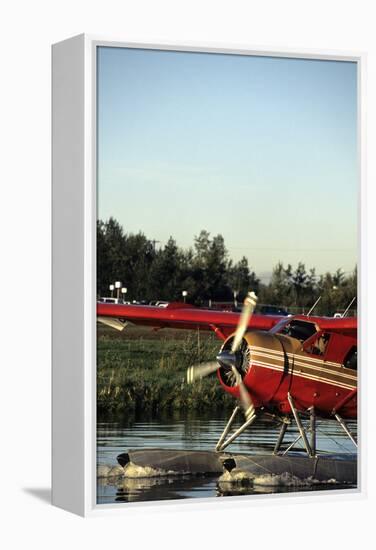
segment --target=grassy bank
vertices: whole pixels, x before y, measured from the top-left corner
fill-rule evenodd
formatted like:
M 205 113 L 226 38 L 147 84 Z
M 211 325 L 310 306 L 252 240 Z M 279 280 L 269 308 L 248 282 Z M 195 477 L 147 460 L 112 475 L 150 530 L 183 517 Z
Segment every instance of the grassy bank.
M 165 410 L 192 410 L 203 411 L 215 408 L 227 408 L 233 406 L 233 401 L 221 388 L 215 374 L 192 385 L 186 385 L 186 370 L 188 366 L 203 361 L 213 360 L 220 347 L 220 341 L 212 334 L 190 331 L 176 331 L 165 329 L 156 332 L 149 329 L 128 326 L 122 333 L 98 326 L 97 365 L 97 401 L 98 411 L 102 413 L 120 411 L 150 412 L 154 413 Z

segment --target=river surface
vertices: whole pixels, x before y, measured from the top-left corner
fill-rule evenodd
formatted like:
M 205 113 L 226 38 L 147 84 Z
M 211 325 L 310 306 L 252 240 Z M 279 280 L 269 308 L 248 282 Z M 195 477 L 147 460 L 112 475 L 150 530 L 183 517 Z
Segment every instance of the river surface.
M 116 457 L 121 453 L 131 449 L 161 448 L 168 449 L 213 450 L 222 432 L 228 416 L 216 413 L 212 415 L 177 414 L 153 417 L 141 418 L 134 416 L 126 416 L 122 418 L 99 418 L 97 424 L 97 465 L 115 466 L 117 462 Z M 271 493 L 303 490 L 307 492 L 307 487 L 272 486 L 266 487 L 238 486 L 222 488 L 216 477 L 185 477 L 172 479 L 159 477 L 142 479 L 106 478 L 97 479 L 97 504 L 124 502 L 208 497 L 240 494 Z M 279 430 L 278 426 L 273 423 L 258 420 L 225 450 L 240 453 L 267 454 L 272 453 Z M 353 455 L 356 451 L 354 445 L 335 421 L 317 420 L 317 450 L 336 455 L 349 454 Z M 298 436 L 297 427 L 290 425 L 285 437 L 284 448 Z M 348 426 L 353 434 L 356 435 L 356 422 L 349 422 Z M 337 485 L 325 485 L 325 490 L 344 488 Z M 311 490 L 323 489 L 323 486 L 312 486 Z M 300 441 L 294 449 L 303 449 Z

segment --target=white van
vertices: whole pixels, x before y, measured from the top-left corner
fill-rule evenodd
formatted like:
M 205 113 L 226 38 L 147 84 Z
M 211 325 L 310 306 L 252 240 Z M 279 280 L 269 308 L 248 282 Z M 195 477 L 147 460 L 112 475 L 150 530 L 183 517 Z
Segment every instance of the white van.
M 120 304 L 124 303 L 122 299 L 120 299 L 112 297 L 100 297 L 98 301 L 102 303 Z

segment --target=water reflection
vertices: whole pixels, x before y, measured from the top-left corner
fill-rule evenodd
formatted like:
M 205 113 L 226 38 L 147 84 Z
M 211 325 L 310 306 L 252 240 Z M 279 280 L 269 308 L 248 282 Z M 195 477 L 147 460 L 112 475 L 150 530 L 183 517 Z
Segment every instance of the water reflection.
M 97 464 L 117 465 L 116 456 L 129 449 L 142 449 L 149 448 L 213 450 L 223 429 L 227 416 L 217 413 L 211 416 L 206 415 L 176 414 L 137 418 L 128 415 L 120 419 L 111 417 L 99 418 L 97 426 Z M 190 498 L 201 498 L 211 496 L 224 496 L 238 494 L 250 494 L 298 491 L 297 487 L 246 487 L 240 486 L 232 487 L 219 485 L 216 477 L 181 477 L 174 478 L 124 479 L 125 478 L 98 479 L 97 490 L 97 503 L 125 502 Z M 273 451 L 279 428 L 275 423 L 258 421 L 229 447 L 229 451 L 245 453 L 265 454 Z M 317 420 L 317 447 L 320 451 L 332 454 L 355 453 L 355 448 L 338 424 L 332 421 Z M 290 426 L 285 438 L 285 448 L 298 436 L 296 426 Z M 348 426 L 356 437 L 356 422 L 349 422 Z M 296 451 L 303 450 L 301 442 L 296 445 Z M 309 490 L 321 490 L 323 486 L 314 486 Z M 337 486 L 325 486 L 325 489 L 340 488 Z

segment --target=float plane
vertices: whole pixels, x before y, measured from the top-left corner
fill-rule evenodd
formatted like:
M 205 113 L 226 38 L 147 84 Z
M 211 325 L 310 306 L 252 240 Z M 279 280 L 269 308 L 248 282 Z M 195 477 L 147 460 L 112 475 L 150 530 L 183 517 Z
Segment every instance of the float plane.
M 325 317 L 298 315 L 285 317 L 253 314 L 257 301 L 256 295 L 251 291 L 245 299 L 241 313 L 207 310 L 181 303 L 171 303 L 166 307 L 97 303 L 97 317 L 99 321 L 119 330 L 123 329 L 128 323 L 164 328 L 196 329 L 213 331 L 224 342 L 214 361 L 188 367 L 187 382 L 192 383 L 215 372 L 222 388 L 236 399 L 237 403 L 216 446 L 216 451 L 221 452 L 258 418 L 271 418 L 280 422 L 280 432 L 274 448 L 274 455 L 280 455 L 285 433 L 290 423 L 295 420 L 300 435 L 283 453 L 287 452 L 298 440 L 302 440 L 308 457 L 316 457 L 316 417 L 333 418 L 339 423 L 356 447 L 356 441 L 344 419 L 357 419 L 357 319 L 353 317 Z M 245 419 L 239 428 L 230 434 L 234 419 L 241 410 Z M 309 425 L 306 429 L 301 420 L 304 415 L 309 416 Z

